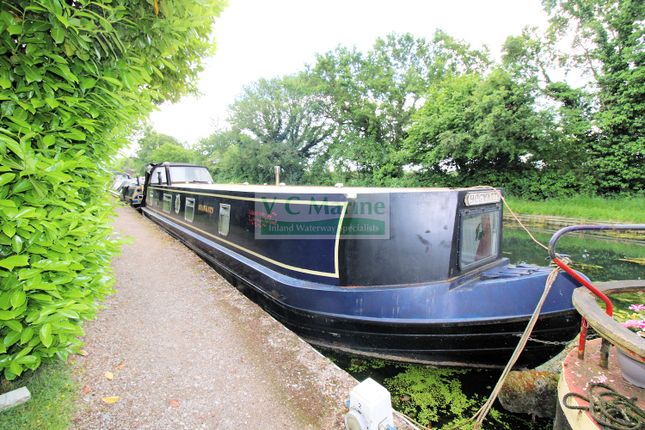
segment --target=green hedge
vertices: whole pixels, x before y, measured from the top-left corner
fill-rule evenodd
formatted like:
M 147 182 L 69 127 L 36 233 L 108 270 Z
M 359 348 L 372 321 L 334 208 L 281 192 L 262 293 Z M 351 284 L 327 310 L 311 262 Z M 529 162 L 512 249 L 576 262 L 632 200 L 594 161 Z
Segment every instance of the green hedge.
M 211 30 L 214 18 L 223 8 L 222 0 L 162 0 L 140 1 L 112 0 L 83 1 L 71 0 L 12 1 L 0 0 L 0 367 L 6 379 L 13 379 L 27 369 L 36 369 L 42 360 L 57 355 L 63 358 L 80 347 L 81 322 L 95 316 L 100 300 L 112 291 L 113 280 L 109 262 L 118 247 L 111 237 L 110 219 L 113 209 L 105 191 L 110 175 L 107 167 L 131 130 L 158 103 L 194 90 L 197 74 L 201 69 L 201 58 L 212 51 Z

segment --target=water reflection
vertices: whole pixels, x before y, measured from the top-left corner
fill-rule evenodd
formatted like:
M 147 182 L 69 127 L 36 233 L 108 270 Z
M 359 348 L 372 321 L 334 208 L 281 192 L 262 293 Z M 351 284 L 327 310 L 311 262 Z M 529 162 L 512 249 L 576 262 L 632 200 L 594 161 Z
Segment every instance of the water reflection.
M 558 242 L 557 249 L 558 253 L 567 254 L 572 259 L 574 268 L 584 273 L 593 281 L 600 281 L 634 279 L 645 279 L 645 241 L 624 241 L 613 239 L 605 239 L 583 234 L 574 236 L 565 236 Z M 504 256 L 510 258 L 513 263 L 526 262 L 546 267 L 549 263 L 549 258 L 547 252 L 532 242 L 524 231 L 518 228 L 505 226 L 502 249 Z M 542 243 L 547 244 L 552 235 L 551 233 L 534 233 L 535 237 Z

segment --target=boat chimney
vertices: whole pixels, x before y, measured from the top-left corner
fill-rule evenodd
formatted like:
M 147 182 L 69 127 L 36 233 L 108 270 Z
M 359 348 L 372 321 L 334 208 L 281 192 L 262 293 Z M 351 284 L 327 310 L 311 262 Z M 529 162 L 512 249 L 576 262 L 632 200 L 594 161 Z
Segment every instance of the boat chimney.
M 275 185 L 280 185 L 280 166 L 274 166 L 275 180 Z

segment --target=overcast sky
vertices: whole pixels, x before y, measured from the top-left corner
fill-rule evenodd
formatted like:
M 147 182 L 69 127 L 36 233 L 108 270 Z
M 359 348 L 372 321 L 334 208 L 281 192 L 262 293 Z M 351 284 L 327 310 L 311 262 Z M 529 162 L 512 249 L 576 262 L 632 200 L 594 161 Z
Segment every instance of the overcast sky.
M 354 46 L 363 51 L 368 50 L 376 38 L 395 32 L 400 34 L 408 32 L 418 37 L 431 38 L 438 28 L 456 38 L 464 40 L 476 48 L 486 44 L 494 56 L 498 57 L 501 46 L 508 35 L 520 33 L 523 27 L 530 25 L 542 28 L 546 27 L 546 15 L 542 9 L 540 0 L 326 0 L 229 0 L 229 4 L 215 24 L 216 54 L 207 60 L 199 81 L 200 97 L 185 97 L 176 104 L 164 104 L 149 117 L 156 131 L 171 135 L 190 145 L 218 129 L 226 126 L 227 108 L 242 91 L 243 86 L 262 78 L 269 78 L 297 72 L 315 61 L 315 54 L 330 51 L 339 45 Z

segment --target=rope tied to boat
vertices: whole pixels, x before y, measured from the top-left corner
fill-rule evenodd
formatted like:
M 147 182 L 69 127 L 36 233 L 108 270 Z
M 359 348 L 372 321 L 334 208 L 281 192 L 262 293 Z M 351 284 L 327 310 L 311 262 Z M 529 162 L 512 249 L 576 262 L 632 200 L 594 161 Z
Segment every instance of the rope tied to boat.
M 601 383 L 592 383 L 589 388 L 589 398 L 575 392 L 571 392 L 564 395 L 562 401 L 563 405 L 568 409 L 589 411 L 592 418 L 605 429 L 610 430 L 641 430 L 645 429 L 645 411 L 638 406 L 636 402 L 637 398 L 630 398 L 618 393 L 608 385 Z M 574 399 L 576 398 L 588 403 L 588 406 L 579 405 L 575 403 L 569 403 L 569 399 Z
M 480 429 L 484 422 L 499 394 L 508 376 L 530 339 L 530 336 L 536 324 L 545 301 L 561 269 L 556 266 L 551 272 L 547 278 L 543 292 L 527 325 L 512 355 L 502 373 L 490 396 L 481 408 L 466 422 L 473 422 L 473 428 Z M 544 249 L 548 250 L 549 248 L 537 240 L 532 234 L 513 212 L 502 194 L 498 189 L 497 191 L 506 207 L 518 223 L 528 234 L 534 242 Z M 568 260 L 568 258 L 562 256 L 561 258 Z
M 530 231 L 522 222 L 517 215 L 516 215 L 507 202 L 502 193 L 499 189 L 495 189 L 503 203 L 514 219 L 522 228 L 537 245 L 548 251 L 550 249 L 545 245 L 536 239 L 534 235 Z
M 490 396 L 484 404 L 473 416 L 466 420 L 458 422 L 452 427 L 447 427 L 447 430 L 455 430 L 468 423 L 473 423 L 473 429 L 480 429 L 489 413 L 501 390 L 508 376 L 527 344 L 531 338 L 530 336 L 536 324 L 545 301 L 560 271 L 560 267 L 555 266 L 547 278 L 543 292 L 527 325 L 512 355 L 502 373 Z M 512 210 L 500 190 L 496 190 L 502 201 L 513 217 L 526 232 L 534 242 L 548 252 L 550 248 L 538 241 Z M 420 424 L 410 418 L 406 415 L 399 413 L 403 418 L 407 418 L 406 423 L 421 430 Z M 560 255 L 559 258 L 567 264 L 571 264 L 570 259 L 566 256 Z M 630 429 L 619 429 L 622 430 L 632 430 Z
M 512 355 L 502 373 L 497 383 L 488 399 L 475 415 L 470 419 L 474 421 L 474 429 L 480 428 L 491 409 L 512 369 L 519 358 L 529 340 L 531 334 L 540 314 L 545 301 L 556 279 L 560 269 L 556 267 L 552 270 L 547 279 L 544 290 L 532 315 Z

